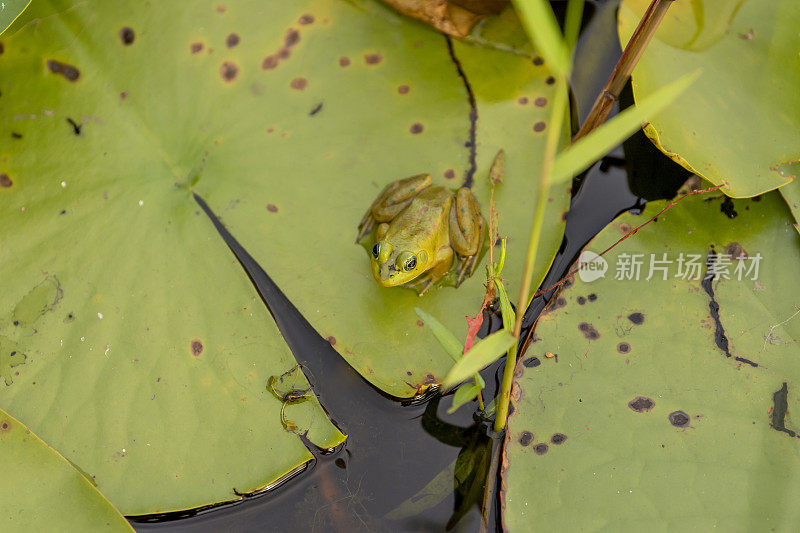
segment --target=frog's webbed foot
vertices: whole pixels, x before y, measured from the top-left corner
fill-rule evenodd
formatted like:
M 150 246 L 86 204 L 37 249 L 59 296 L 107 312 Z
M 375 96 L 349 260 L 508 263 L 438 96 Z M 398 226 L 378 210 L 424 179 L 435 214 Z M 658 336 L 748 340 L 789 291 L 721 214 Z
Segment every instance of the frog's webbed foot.
M 456 288 L 460 285 L 465 278 L 472 275 L 477 264 L 479 254 L 484 242 L 486 225 L 478 204 L 471 191 L 463 187 L 457 191 L 455 200 L 450 212 L 450 235 L 452 246 L 457 254 L 459 263 L 457 269 Z
M 428 173 L 415 176 L 396 181 L 388 185 L 378 196 L 367 211 L 358 227 L 357 243 L 371 232 L 376 222 L 388 222 L 393 219 L 408 206 L 416 195 L 431 184 L 431 177 Z
M 420 297 L 434 285 L 437 280 L 433 275 L 427 274 L 429 275 L 422 276 L 413 281 L 407 283 L 402 286 L 412 289 L 417 292 Z
M 459 256 L 458 260 L 459 262 L 456 270 L 457 276 L 455 286 L 458 287 L 467 277 L 471 277 L 477 264 L 478 258 L 478 254 L 464 257 Z

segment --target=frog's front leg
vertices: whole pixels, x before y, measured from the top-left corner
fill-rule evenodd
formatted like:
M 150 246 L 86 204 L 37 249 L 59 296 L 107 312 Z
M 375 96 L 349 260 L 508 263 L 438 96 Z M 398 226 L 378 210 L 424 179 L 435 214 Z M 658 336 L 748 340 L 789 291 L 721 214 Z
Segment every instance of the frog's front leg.
M 456 288 L 465 278 L 473 274 L 484 240 L 486 223 L 481 213 L 480 207 L 470 189 L 463 187 L 457 191 L 455 200 L 450 210 L 449 223 L 449 231 L 451 243 L 458 256 L 459 264 L 457 270 Z
M 356 243 L 360 242 L 364 237 L 370 233 L 376 222 L 389 222 L 408 206 L 416 195 L 431 184 L 431 177 L 428 173 L 415 176 L 396 181 L 388 185 L 378 196 L 367 211 L 358 227 L 359 232 L 356 239 Z
M 426 291 L 447 274 L 452 266 L 454 255 L 451 246 L 441 246 L 433 260 L 432 267 L 423 275 L 411 282 L 405 284 L 404 286 L 415 290 L 419 290 L 418 295 L 422 296 Z

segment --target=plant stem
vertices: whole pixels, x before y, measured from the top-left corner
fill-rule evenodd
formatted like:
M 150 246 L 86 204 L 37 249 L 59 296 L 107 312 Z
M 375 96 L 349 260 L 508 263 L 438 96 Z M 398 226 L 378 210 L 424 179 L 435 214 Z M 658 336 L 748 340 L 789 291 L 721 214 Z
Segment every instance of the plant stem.
M 519 294 L 513 334 L 518 338 L 520 334 L 523 315 L 528 303 L 532 278 L 544 216 L 547 207 L 550 184 L 550 174 L 561 136 L 567 105 L 567 88 L 566 79 L 560 77 L 556 82 L 552 113 L 544 149 L 541 173 L 539 183 L 537 203 Z M 503 431 L 505 427 L 516 360 L 517 347 L 512 347 L 507 354 L 502 385 L 493 429 L 497 432 Z
M 573 137 L 573 143 L 604 123 L 614 104 L 618 99 L 622 89 L 627 82 L 633 70 L 659 25 L 667 10 L 674 0 L 652 0 L 610 76 L 606 84 L 594 103 L 586 119 L 577 134 Z
M 513 334 L 517 337 L 520 335 L 522 319 L 529 297 L 532 275 L 549 194 L 551 171 L 561 135 L 566 111 L 567 99 L 566 79 L 557 79 L 555 90 L 555 95 L 553 103 L 553 110 L 543 154 L 543 159 L 539 183 L 537 203 L 533 224 L 530 235 L 526 259 L 523 272 L 518 300 L 516 318 Z

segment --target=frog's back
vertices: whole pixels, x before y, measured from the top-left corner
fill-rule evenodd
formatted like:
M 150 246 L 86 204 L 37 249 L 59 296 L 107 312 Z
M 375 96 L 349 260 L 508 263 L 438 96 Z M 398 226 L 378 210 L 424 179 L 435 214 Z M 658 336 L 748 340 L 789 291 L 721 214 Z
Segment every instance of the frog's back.
M 392 221 L 390 225 L 394 233 L 404 239 L 422 241 L 436 238 L 439 233 L 447 234 L 449 225 L 449 211 L 453 201 L 453 193 L 447 188 L 440 186 L 431 186 L 420 192 L 406 209 Z

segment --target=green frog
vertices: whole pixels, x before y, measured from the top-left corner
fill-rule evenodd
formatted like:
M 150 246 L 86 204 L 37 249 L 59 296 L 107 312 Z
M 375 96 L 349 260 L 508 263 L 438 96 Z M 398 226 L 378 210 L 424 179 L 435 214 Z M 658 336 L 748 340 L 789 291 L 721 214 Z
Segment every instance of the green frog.
M 447 274 L 456 259 L 458 260 L 456 287 L 474 271 L 484 241 L 486 224 L 479 205 L 469 188 L 463 187 L 454 192 L 442 186 L 432 186 L 430 174 L 422 174 L 390 183 L 371 205 L 358 227 L 357 243 L 370 234 L 376 223 L 375 243 L 371 251 L 371 270 L 378 284 L 387 287 L 403 285 L 420 290 L 420 296 Z

